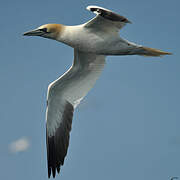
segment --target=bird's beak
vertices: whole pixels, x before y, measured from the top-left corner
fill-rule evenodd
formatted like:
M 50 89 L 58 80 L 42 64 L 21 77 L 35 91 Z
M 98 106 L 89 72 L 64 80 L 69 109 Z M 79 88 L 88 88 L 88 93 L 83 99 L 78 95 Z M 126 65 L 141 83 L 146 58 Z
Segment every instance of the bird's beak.
M 34 29 L 36 30 L 29 31 L 24 33 L 23 35 L 26 36 L 40 36 L 46 33 L 44 33 L 44 32 L 38 29 Z

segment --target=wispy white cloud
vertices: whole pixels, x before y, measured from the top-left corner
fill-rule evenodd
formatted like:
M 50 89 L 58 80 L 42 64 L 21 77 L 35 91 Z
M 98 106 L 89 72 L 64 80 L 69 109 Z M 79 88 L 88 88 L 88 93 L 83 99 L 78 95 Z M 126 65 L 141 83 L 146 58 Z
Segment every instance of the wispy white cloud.
M 19 139 L 11 143 L 10 142 L 9 148 L 10 152 L 15 153 L 26 151 L 29 147 L 30 146 L 30 142 L 28 138 L 24 137 L 23 137 Z

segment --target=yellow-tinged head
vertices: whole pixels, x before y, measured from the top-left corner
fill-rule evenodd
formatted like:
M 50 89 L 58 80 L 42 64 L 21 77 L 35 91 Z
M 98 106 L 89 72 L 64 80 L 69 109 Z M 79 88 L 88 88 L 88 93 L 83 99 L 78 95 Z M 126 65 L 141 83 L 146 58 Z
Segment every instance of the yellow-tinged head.
M 34 30 L 30 31 L 27 32 L 22 35 L 27 36 L 39 36 L 52 39 L 56 39 L 55 40 L 60 36 L 64 29 L 64 26 L 60 24 L 46 24 L 44 25 L 43 25 Z

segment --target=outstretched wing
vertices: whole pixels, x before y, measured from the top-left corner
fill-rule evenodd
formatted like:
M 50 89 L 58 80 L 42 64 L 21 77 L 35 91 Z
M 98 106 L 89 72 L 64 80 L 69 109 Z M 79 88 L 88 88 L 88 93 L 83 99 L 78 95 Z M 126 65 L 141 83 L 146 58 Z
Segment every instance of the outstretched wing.
M 123 16 L 120 15 L 115 13 L 110 10 L 101 7 L 95 6 L 88 6 L 87 9 L 88 10 L 93 12 L 98 15 L 97 16 L 88 22 L 87 22 L 85 26 L 90 28 L 95 27 L 102 30 L 107 31 L 107 29 L 111 29 L 109 30 L 115 29 L 113 30 L 118 31 L 127 23 L 131 23 L 128 19 Z
M 69 138 L 71 129 L 73 113 L 74 109 L 72 105 L 67 101 L 63 100 L 59 100 L 57 99 L 59 98 L 55 97 L 49 102 L 48 101 L 47 112 L 46 135 L 47 154 L 48 170 L 48 177 L 50 178 L 51 174 L 51 170 L 54 178 L 57 170 L 58 174 L 60 171 L 60 166 L 64 164 L 64 159 L 67 153 L 67 151 L 69 143 Z
M 60 168 L 63 165 L 65 156 L 66 156 L 69 143 L 69 139 L 72 121 L 73 113 L 74 109 L 80 101 L 88 92 L 94 85 L 96 81 L 100 75 L 104 67 L 105 61 L 105 56 L 101 55 L 91 54 L 85 53 L 75 50 L 74 53 L 74 62 L 71 68 L 62 76 L 51 84 L 48 89 L 47 109 L 46 114 L 46 130 L 47 150 L 48 172 L 48 177 L 50 177 L 52 172 L 54 178 L 56 174 L 56 169 L 59 174 Z

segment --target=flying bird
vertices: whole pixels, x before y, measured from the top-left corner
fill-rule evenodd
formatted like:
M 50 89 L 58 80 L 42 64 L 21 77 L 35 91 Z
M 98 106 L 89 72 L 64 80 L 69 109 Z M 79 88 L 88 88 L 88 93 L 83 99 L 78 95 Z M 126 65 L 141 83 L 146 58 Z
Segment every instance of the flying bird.
M 128 41 L 119 36 L 119 30 L 129 23 L 131 23 L 128 19 L 107 9 L 96 6 L 88 6 L 87 10 L 91 11 L 97 15 L 94 18 L 84 24 L 72 26 L 68 26 L 60 24 L 49 24 L 43 25 L 34 30 L 24 33 L 24 36 L 38 36 L 55 40 L 66 44 L 74 48 L 74 60 L 72 65 L 68 71 L 48 86 L 48 88 L 46 118 L 46 137 L 47 151 L 48 177 L 50 178 L 52 172 L 54 178 L 57 170 L 59 174 L 61 166 L 64 164 L 64 159 L 67 153 L 73 115 L 74 110 L 80 102 L 94 85 L 96 81 L 99 77 L 104 67 L 106 55 L 132 55 L 155 56 L 169 55 L 172 53 L 165 52 L 157 49 L 145 47 Z

